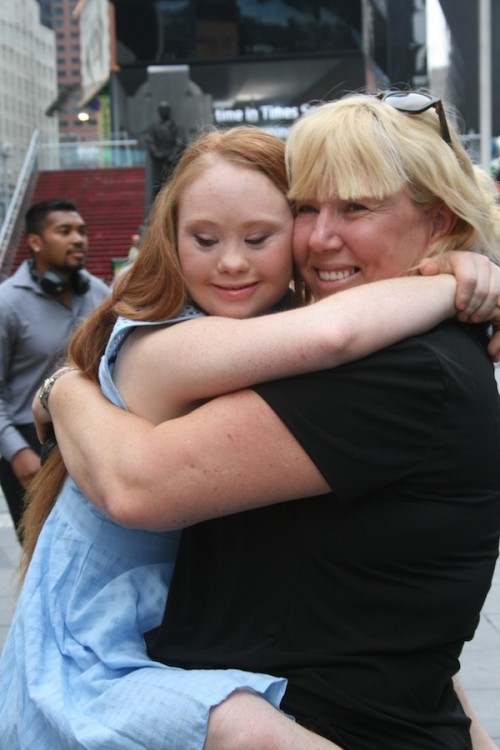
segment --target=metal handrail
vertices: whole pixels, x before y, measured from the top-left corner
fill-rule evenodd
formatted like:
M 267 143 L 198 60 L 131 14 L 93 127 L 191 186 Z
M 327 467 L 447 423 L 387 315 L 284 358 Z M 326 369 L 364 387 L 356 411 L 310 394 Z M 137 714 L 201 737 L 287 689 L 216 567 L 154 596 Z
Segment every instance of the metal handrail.
M 9 276 L 23 228 L 24 215 L 32 199 L 39 171 L 74 169 L 90 169 L 112 167 L 118 168 L 139 166 L 144 167 L 145 161 L 145 152 L 137 140 L 125 138 L 97 141 L 79 141 L 59 142 L 47 144 L 39 142 L 39 130 L 34 130 L 3 224 L 0 228 L 0 282 Z
M 39 158 L 40 170 L 44 171 L 73 169 L 118 168 L 140 166 L 145 166 L 145 152 L 136 139 L 121 138 L 95 141 L 85 140 L 39 144 Z
M 36 182 L 36 178 L 38 173 L 37 162 L 39 131 L 34 129 L 13 194 L 8 206 L 4 221 L 0 229 L 0 280 L 4 279 L 8 274 L 22 231 L 22 219 L 25 209 L 31 200 Z

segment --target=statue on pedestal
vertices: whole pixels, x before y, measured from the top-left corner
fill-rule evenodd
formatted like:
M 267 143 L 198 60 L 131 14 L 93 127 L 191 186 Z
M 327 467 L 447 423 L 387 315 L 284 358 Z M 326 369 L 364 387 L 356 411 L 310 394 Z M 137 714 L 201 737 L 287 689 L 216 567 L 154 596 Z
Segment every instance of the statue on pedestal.
M 165 101 L 161 101 L 158 107 L 160 120 L 149 127 L 145 139 L 145 145 L 151 161 L 150 182 L 150 190 L 153 200 L 172 169 L 183 149 L 182 145 L 179 140 L 180 132 L 178 127 L 171 115 L 170 105 Z

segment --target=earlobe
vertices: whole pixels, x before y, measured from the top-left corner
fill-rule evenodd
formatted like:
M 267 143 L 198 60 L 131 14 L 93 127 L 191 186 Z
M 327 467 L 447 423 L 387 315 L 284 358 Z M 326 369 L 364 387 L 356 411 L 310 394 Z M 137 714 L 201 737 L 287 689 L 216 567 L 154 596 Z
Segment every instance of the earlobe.
M 29 234 L 27 237 L 27 243 L 29 248 L 34 252 L 39 252 L 40 248 L 40 244 L 38 236 L 35 234 Z

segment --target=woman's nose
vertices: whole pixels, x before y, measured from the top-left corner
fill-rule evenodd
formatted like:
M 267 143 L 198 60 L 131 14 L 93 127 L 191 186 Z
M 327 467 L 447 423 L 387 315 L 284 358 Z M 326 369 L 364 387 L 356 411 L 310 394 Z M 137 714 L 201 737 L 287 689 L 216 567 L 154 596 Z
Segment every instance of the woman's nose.
M 235 244 L 226 247 L 220 252 L 217 265 L 218 269 L 221 273 L 240 273 L 248 270 L 249 266 L 248 258 L 246 250 Z
M 317 215 L 316 220 L 309 242 L 311 249 L 318 253 L 334 249 L 338 249 L 343 246 L 343 241 L 340 235 L 340 221 L 335 211 L 328 207 L 322 207 Z

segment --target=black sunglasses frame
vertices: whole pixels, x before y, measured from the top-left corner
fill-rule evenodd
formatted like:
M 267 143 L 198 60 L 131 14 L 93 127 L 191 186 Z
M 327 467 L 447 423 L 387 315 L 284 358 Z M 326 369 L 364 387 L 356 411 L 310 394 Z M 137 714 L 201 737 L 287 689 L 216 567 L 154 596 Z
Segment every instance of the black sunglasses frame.
M 452 143 L 449 129 L 443 105 L 441 99 L 419 92 L 389 91 L 385 91 L 375 95 L 375 97 L 397 110 L 406 114 L 420 114 L 430 108 L 434 108 L 438 114 L 442 139 L 452 148 Z M 402 101 L 410 97 L 420 97 L 424 101 L 422 106 L 409 106 Z

